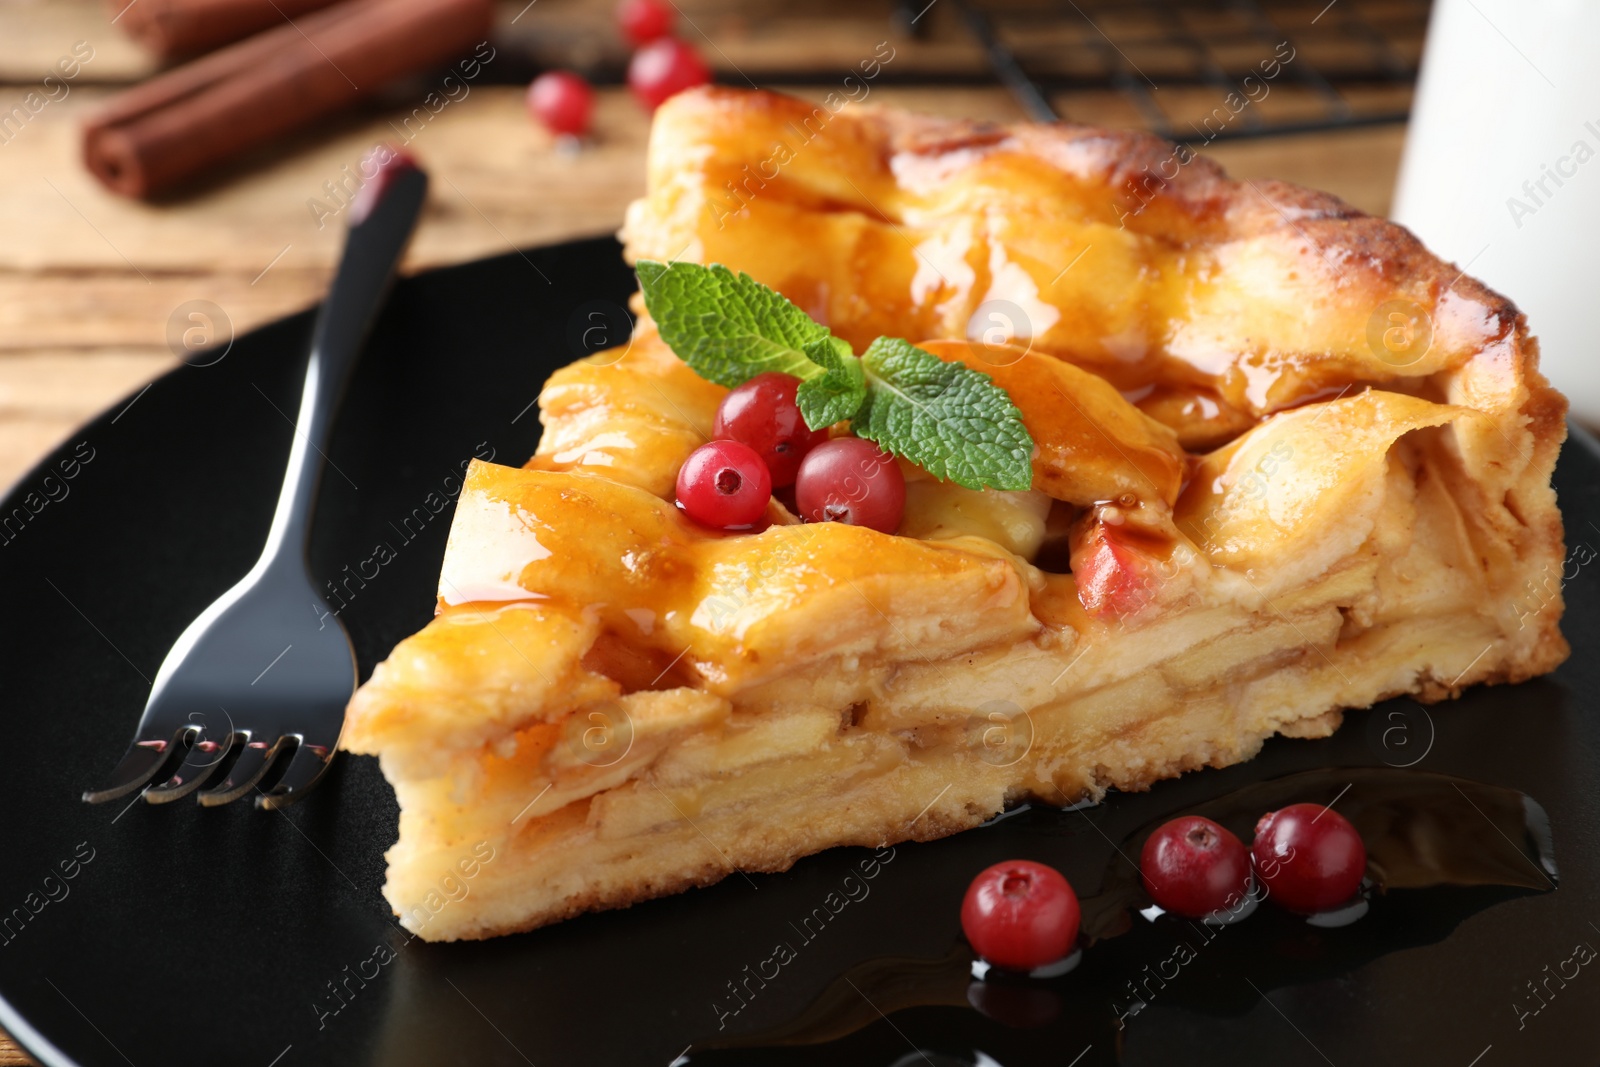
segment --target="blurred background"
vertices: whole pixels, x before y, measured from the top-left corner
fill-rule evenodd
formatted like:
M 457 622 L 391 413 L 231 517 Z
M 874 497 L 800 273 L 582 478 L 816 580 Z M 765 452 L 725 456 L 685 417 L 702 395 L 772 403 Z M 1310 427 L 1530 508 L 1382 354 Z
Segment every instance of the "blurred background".
M 627 202 L 642 192 L 649 113 L 626 86 L 630 60 L 638 49 L 619 23 L 616 0 L 484 0 L 489 28 L 445 58 L 423 55 L 414 69 L 374 85 L 324 40 L 315 21 L 344 5 L 418 7 L 416 0 L 348 0 L 318 12 L 307 0 L 4 0 L 0 3 L 0 485 L 18 479 L 49 446 L 198 347 L 214 343 L 319 300 L 338 254 L 343 228 L 338 212 L 363 158 L 378 140 L 406 147 L 436 178 L 407 272 L 615 229 Z M 1152 129 L 1196 145 L 1240 176 L 1274 176 L 1332 191 L 1365 211 L 1385 214 L 1391 203 L 1429 12 L 1427 0 L 813 0 L 780 5 L 737 0 L 671 0 L 666 30 L 701 57 L 715 82 L 775 88 L 820 100 L 883 41 L 894 57 L 871 84 L 870 102 L 1011 121 L 1029 116 Z M 156 78 L 184 77 L 184 60 L 157 50 L 184 33 L 182 18 L 228 37 L 227 9 L 266 7 L 266 27 L 322 51 L 323 74 L 351 73 L 362 93 L 257 144 L 243 145 L 145 200 L 112 191 L 85 167 L 85 126 L 156 87 L 159 95 L 178 100 L 146 119 L 171 125 L 167 154 L 218 136 L 190 113 L 236 87 L 226 82 L 160 93 Z M 574 70 L 595 87 L 586 134 L 580 142 L 554 135 L 528 111 L 529 80 L 545 69 Z M 298 107 L 295 86 L 261 80 L 241 88 L 279 113 Z M 371 44 L 358 33 L 344 44 L 357 63 L 393 43 Z M 261 68 L 260 60 L 222 64 L 235 81 Z M 1240 86 L 1266 62 L 1282 63 L 1274 78 Z M 373 38 L 385 33 L 378 13 L 360 23 Z M 1235 116 L 1227 95 L 1252 93 Z

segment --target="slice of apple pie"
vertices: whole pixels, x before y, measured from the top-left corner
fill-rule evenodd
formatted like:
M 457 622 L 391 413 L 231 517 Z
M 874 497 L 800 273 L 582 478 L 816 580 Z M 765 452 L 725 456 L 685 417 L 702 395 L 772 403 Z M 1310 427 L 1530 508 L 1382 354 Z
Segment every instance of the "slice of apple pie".
M 1537 371 L 1537 346 L 1513 304 L 1431 255 L 1405 230 L 1302 188 L 1229 180 L 1212 164 L 1147 135 L 1069 126 L 972 124 L 856 107 L 837 113 L 773 94 L 707 89 L 679 94 L 656 113 L 646 195 L 631 207 L 623 234 L 630 260 L 727 265 L 780 292 L 855 352 L 883 333 L 985 374 L 1009 396 L 1032 441 L 1028 487 L 974 489 L 902 460 L 906 501 L 898 532 L 800 519 L 776 498 L 751 530 L 700 527 L 673 503 L 679 466 L 708 436 L 725 388 L 699 376 L 644 315 L 630 344 L 559 370 L 542 390 L 543 440 L 524 470 L 475 462 L 456 508 L 433 623 L 397 647 L 351 701 L 344 746 L 379 756 L 402 807 L 385 893 L 405 925 L 428 939 L 483 938 L 713 882 L 735 871 L 779 871 L 820 848 L 932 838 L 974 826 L 1022 799 L 1064 803 L 1252 757 L 1268 736 L 1325 737 L 1350 709 L 1402 693 L 1439 701 L 1474 683 L 1524 680 L 1560 664 L 1562 527 L 1549 479 L 1564 432 L 1564 402 Z M 446 908 L 441 890 L 471 868 L 470 895 Z

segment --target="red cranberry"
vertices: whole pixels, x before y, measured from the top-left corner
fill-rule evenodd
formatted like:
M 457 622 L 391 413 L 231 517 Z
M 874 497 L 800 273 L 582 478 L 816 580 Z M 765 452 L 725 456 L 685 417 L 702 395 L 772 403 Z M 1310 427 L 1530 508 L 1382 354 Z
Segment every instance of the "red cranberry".
M 904 477 L 893 457 L 868 440 L 851 437 L 840 437 L 818 444 L 803 457 L 796 479 L 796 500 L 802 518 L 808 521 L 839 521 L 852 525 L 864 526 L 887 533 L 895 532 L 903 515 L 906 493 Z
M 1032 861 L 1014 860 L 997 864 L 982 871 L 969 886 L 962 903 L 961 922 L 968 941 L 979 955 L 997 967 L 1024 972 L 1049 965 L 1068 955 L 1075 947 L 1080 921 L 1080 905 L 1068 881 L 1055 869 Z
M 1267 888 L 1269 898 L 1290 910 L 1308 915 L 1333 908 L 1348 902 L 1358 889 L 1366 868 L 1366 850 L 1358 832 L 1343 816 L 1321 805 L 1301 802 L 1267 814 L 1258 822 L 1252 852 L 1257 875 Z
M 663 37 L 639 49 L 631 59 L 627 74 L 628 84 L 641 104 L 652 111 L 668 98 L 685 89 L 708 83 L 710 79 L 710 70 L 695 49 L 676 38 Z
M 678 502 L 691 518 L 705 525 L 718 528 L 747 526 L 762 518 L 771 495 L 771 479 L 765 464 L 754 450 L 736 441 L 719 440 L 703 445 L 691 453 L 679 470 L 676 489 Z
M 715 417 L 713 437 L 736 440 L 748 445 L 761 455 L 771 474 L 774 488 L 793 485 L 803 456 L 828 437 L 826 430 L 812 431 L 804 421 L 795 400 L 800 379 L 778 372 L 765 372 L 734 388 L 721 402 Z
M 673 27 L 675 11 L 665 0 L 621 0 L 616 9 L 616 17 L 621 32 L 636 47 L 645 45 L 670 33 Z
M 1141 875 L 1146 892 L 1162 909 L 1191 918 L 1202 918 L 1228 907 L 1238 906 L 1249 890 L 1250 856 L 1242 842 L 1227 829 L 1201 816 L 1186 816 L 1166 822 L 1146 840 L 1140 858 Z
M 553 133 L 577 136 L 588 130 L 594 103 L 594 91 L 580 75 L 566 71 L 550 71 L 538 76 L 530 85 L 527 95 L 527 105 L 530 113 Z

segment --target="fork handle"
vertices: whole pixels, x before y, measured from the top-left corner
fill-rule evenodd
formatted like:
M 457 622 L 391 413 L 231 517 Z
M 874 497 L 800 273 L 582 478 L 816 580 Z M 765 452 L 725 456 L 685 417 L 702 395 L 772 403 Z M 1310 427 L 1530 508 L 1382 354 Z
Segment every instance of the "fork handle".
M 318 313 L 286 472 L 259 568 L 291 553 L 305 553 L 315 498 L 337 405 L 395 275 L 398 263 L 413 231 L 426 196 L 428 177 L 408 154 L 391 152 L 372 178 L 359 190 L 350 207 L 350 222 L 341 260 L 327 297 Z

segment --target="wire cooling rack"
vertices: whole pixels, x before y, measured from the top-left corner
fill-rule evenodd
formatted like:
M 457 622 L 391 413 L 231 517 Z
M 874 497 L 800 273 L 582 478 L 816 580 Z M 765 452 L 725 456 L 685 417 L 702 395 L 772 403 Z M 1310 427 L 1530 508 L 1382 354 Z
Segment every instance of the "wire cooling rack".
M 1429 0 L 1045 0 L 943 0 L 959 11 L 962 22 L 986 55 L 993 76 L 1007 86 L 1030 116 L 1038 120 L 1076 119 L 1076 101 L 1092 101 L 1094 119 L 1104 118 L 1107 92 L 1120 98 L 1126 120 L 1172 139 L 1209 141 L 1260 137 L 1406 121 L 1430 8 Z M 929 6 L 926 0 L 898 0 L 894 18 L 907 33 L 918 34 Z M 925 73 L 919 80 L 936 85 L 941 77 Z M 970 74 L 952 78 L 970 84 Z
M 877 71 L 875 84 L 906 89 L 978 90 L 1004 86 L 1031 118 L 1139 128 L 1192 144 L 1402 122 L 1408 118 L 1431 0 L 792 0 L 779 6 L 762 0 L 676 0 L 680 35 L 700 51 L 722 83 L 767 88 L 835 88 L 882 37 L 897 57 Z M 622 84 L 630 55 L 615 27 L 611 0 L 526 5 L 527 17 L 500 25 L 496 38 L 507 54 L 486 71 L 486 80 L 522 84 L 543 68 L 570 67 L 603 85 Z

